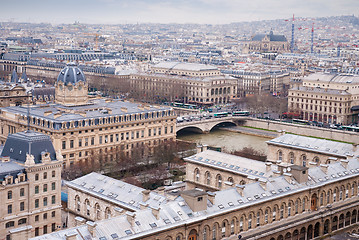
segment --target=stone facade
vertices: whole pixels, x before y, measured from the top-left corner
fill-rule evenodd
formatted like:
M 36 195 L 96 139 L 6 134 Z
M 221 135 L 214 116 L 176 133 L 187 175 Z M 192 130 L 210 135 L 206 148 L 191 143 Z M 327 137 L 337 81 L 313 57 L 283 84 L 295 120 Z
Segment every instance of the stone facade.
M 1 173 L 0 174 L 0 201 L 2 205 L 0 209 L 0 239 L 26 239 L 59 230 L 61 227 L 61 172 L 62 168 L 61 155 L 57 155 L 59 160 L 50 159 L 50 153 L 43 153 L 40 162 L 32 155 L 27 155 L 25 164 L 11 157 L 1 157 L 0 162 Z M 14 175 L 17 171 L 13 171 L 16 165 L 20 166 L 18 174 Z M 19 146 L 11 146 L 16 152 Z M 6 173 L 6 169 L 10 168 L 10 164 L 12 170 Z

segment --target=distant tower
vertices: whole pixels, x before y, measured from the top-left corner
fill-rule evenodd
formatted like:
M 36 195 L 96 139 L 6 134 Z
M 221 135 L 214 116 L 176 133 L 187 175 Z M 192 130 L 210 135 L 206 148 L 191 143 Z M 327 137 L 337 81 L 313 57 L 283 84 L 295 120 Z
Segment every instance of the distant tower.
M 292 29 L 291 44 L 291 53 L 293 53 L 294 49 L 294 15 L 293 13 L 292 25 Z
M 14 68 L 11 76 L 11 83 L 17 83 L 18 81 L 18 76 L 15 70 Z

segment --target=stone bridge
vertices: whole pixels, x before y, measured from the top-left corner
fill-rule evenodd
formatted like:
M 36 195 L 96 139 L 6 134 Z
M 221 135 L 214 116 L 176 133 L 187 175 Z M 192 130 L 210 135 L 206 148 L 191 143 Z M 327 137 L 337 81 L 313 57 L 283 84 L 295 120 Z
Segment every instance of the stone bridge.
M 189 130 L 196 132 L 203 133 L 208 133 L 216 126 L 220 124 L 228 124 L 238 125 L 239 122 L 243 122 L 249 118 L 246 116 L 227 116 L 229 117 L 214 118 L 208 119 L 194 120 L 186 122 L 177 123 L 176 128 L 176 132 L 178 132 L 184 129 Z

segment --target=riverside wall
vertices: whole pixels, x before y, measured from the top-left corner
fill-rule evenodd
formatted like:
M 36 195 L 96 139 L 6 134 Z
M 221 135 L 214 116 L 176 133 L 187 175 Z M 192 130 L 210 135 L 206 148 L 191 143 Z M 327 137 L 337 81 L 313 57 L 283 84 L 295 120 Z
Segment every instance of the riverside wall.
M 327 128 L 323 128 L 312 126 L 295 124 L 283 122 L 266 120 L 253 118 L 251 118 L 246 120 L 243 124 L 245 126 L 277 131 L 284 131 L 290 133 L 301 135 L 330 139 L 358 144 L 359 144 L 359 133 L 333 129 Z

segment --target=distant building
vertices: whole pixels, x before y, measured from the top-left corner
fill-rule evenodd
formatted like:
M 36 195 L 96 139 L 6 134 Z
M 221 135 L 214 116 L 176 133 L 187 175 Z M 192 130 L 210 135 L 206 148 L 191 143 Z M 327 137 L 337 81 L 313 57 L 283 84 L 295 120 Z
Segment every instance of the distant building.
M 288 109 L 292 112 L 299 113 L 302 119 L 327 123 L 337 123 L 346 125 L 353 123 L 358 123 L 359 105 L 359 75 L 351 74 L 340 74 L 318 73 L 314 73 L 304 77 L 303 76 L 301 85 L 297 85 L 290 89 L 288 95 Z
M 0 213 L 0 233 L 1 239 L 25 239 L 56 231 L 61 227 L 61 182 L 62 156 L 57 152 L 56 154 L 49 136 L 41 133 L 30 131 L 26 131 L 9 135 L 1 152 L 0 161 L 0 200 L 1 204 Z
M 110 99 L 89 99 L 88 92 L 88 84 L 82 71 L 75 64 L 70 64 L 59 72 L 55 88 L 55 103 L 30 105 L 31 113 L 30 128 L 50 135 L 56 149 L 61 149 L 66 167 L 77 161 L 81 161 L 86 164 L 90 155 L 103 154 L 108 161 L 121 152 L 128 155 L 137 148 L 145 144 L 152 148 L 164 141 L 175 139 L 176 117 L 172 108 L 164 106 L 152 106 Z M 14 106 L 1 109 L 0 119 L 2 131 L 0 137 L 1 142 L 5 142 L 7 135 L 27 129 L 27 120 L 28 110 L 26 106 Z
M 168 62 L 162 62 L 152 67 L 151 72 L 149 73 L 130 74 L 130 82 L 132 91 L 137 92 L 143 92 L 143 96 L 151 96 L 155 98 L 164 99 L 168 101 L 174 101 L 178 100 L 199 105 L 203 105 L 224 104 L 230 102 L 232 98 L 236 97 L 237 92 L 236 79 L 234 78 L 223 75 L 218 68 L 208 65 L 192 63 Z
M 254 52 L 265 53 L 279 53 L 286 52 L 290 51 L 290 45 L 284 35 L 277 35 L 273 34 L 273 30 L 272 32 L 271 30 L 269 34 L 258 34 L 253 37 L 249 43 L 245 43 L 243 49 L 243 53 L 250 53 Z

